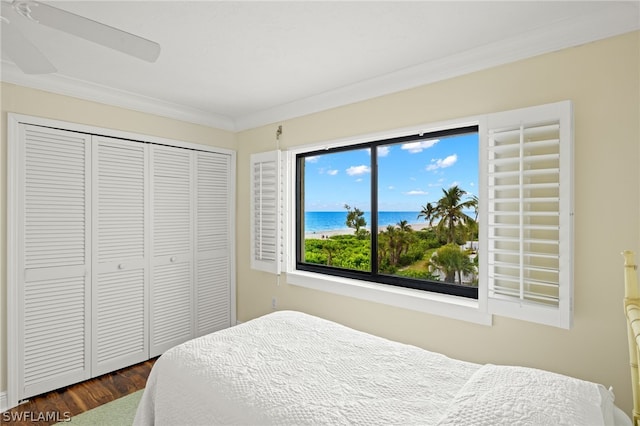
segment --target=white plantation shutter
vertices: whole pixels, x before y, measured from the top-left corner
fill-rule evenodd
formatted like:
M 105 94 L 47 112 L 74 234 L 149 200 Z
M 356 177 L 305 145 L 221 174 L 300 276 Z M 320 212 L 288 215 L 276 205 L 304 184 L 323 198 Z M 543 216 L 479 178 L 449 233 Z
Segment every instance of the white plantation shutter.
M 18 365 L 18 400 L 88 378 L 90 373 L 89 356 L 89 322 L 84 321 L 90 311 L 90 208 L 86 195 L 90 190 L 90 136 L 70 132 L 27 125 L 19 125 L 18 159 L 20 163 L 16 201 L 20 212 L 16 217 L 19 231 L 18 244 L 22 249 L 22 256 L 18 254 L 17 295 L 17 307 L 9 303 L 10 316 L 15 308 L 23 322 L 17 331 L 18 360 L 11 359 L 11 365 Z
M 145 228 L 148 218 L 148 188 L 146 175 L 147 145 L 103 137 L 95 136 L 93 150 L 93 256 L 93 342 L 93 375 L 101 374 L 148 359 L 147 331 L 148 326 L 147 315 L 148 261 L 149 251 Z
M 193 323 L 192 319 L 193 299 L 192 283 L 193 267 L 192 234 L 193 236 L 192 206 L 193 200 L 192 173 L 192 151 L 184 149 L 153 145 L 151 149 L 152 223 L 152 252 L 153 260 L 150 305 L 151 324 L 150 329 L 150 356 L 160 355 L 164 350 L 190 339 L 193 334 Z
M 570 328 L 572 312 L 572 246 L 573 240 L 572 233 L 572 116 L 570 102 L 552 104 L 489 115 L 487 119 L 487 145 L 486 230 L 487 234 L 485 256 L 488 281 L 488 310 L 492 313 L 565 328 Z
M 231 292 L 231 236 L 234 231 L 229 225 L 231 221 L 230 215 L 234 188 L 231 184 L 231 159 L 229 155 L 214 153 L 196 152 L 196 165 L 195 252 L 196 263 L 195 280 L 195 307 L 195 331 L 196 337 L 232 326 L 232 315 L 230 306 Z
M 255 154 L 252 154 L 250 162 L 251 172 L 250 180 L 251 184 L 250 206 L 251 218 L 251 268 L 279 274 L 281 269 L 282 249 L 282 223 L 281 210 L 283 201 L 281 183 L 282 178 L 281 159 L 281 153 L 279 150 Z

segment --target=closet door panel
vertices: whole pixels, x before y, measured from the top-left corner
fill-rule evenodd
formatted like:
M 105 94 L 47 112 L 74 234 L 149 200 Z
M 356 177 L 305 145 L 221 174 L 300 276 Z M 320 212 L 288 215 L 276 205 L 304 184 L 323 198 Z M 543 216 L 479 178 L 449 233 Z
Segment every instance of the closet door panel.
M 147 316 L 148 304 L 147 289 L 149 281 L 148 264 L 148 238 L 145 232 L 145 224 L 148 220 L 147 145 L 142 143 L 133 143 L 112 138 L 93 136 L 93 239 L 94 243 L 93 270 L 93 310 L 95 321 L 93 325 L 93 352 L 92 375 L 99 375 L 148 359 Z
M 152 204 L 152 245 L 153 267 L 151 287 L 151 297 L 150 356 L 157 356 L 165 350 L 193 337 L 193 252 L 192 245 L 193 225 L 192 216 L 193 206 L 192 151 L 184 149 L 162 146 L 151 146 Z
M 231 210 L 231 171 L 230 156 L 222 154 L 198 152 L 196 162 L 196 216 L 195 220 L 196 276 L 195 288 L 196 296 L 196 337 L 231 326 L 230 294 L 231 276 L 230 266 L 231 244 L 230 214 Z
M 196 327 L 196 336 L 200 336 L 220 330 L 231 326 L 229 277 L 230 271 L 228 259 L 225 259 L 225 255 L 215 257 L 199 259 L 197 263 L 196 302 L 197 306 Z
M 192 302 L 191 261 L 176 260 L 173 264 L 161 264 L 154 267 L 153 303 L 152 318 L 153 327 L 152 336 L 152 356 L 159 355 L 165 350 L 187 340 L 192 337 L 192 327 L 191 306 Z
M 86 201 L 90 186 L 90 145 L 88 136 L 71 132 L 28 125 L 20 125 L 20 154 L 23 164 L 18 191 L 18 226 L 21 231 L 18 270 L 22 271 L 17 282 L 19 330 L 18 328 L 19 399 L 31 396 L 89 378 L 90 371 L 89 359 L 90 305 L 90 204 Z

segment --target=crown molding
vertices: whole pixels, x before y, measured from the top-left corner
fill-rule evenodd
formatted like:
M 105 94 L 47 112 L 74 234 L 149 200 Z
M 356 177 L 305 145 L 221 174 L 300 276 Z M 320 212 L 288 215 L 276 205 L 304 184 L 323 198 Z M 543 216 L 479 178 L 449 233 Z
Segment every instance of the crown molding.
M 640 29 L 640 8 L 636 5 L 622 5 L 615 10 L 565 20 L 554 25 L 527 32 L 512 38 L 503 40 L 436 60 L 421 64 L 378 77 L 265 110 L 236 119 L 236 130 L 241 131 L 350 104 L 486 69 L 599 40 L 638 30 Z
M 16 65 L 3 60 L 0 79 L 5 82 L 86 100 L 174 119 L 196 124 L 203 125 L 229 131 L 236 131 L 233 119 L 220 115 L 214 114 L 187 106 L 176 104 L 97 84 L 56 74 L 34 75 L 24 74 Z
M 620 2 L 617 8 L 610 8 L 603 12 L 572 18 L 510 38 L 370 79 L 285 104 L 235 118 L 228 117 L 108 87 L 55 74 L 33 76 L 24 74 L 13 64 L 3 61 L 0 79 L 6 82 L 142 112 L 235 132 L 254 128 L 409 89 L 497 66 L 622 34 L 640 29 L 640 6 L 633 2 Z

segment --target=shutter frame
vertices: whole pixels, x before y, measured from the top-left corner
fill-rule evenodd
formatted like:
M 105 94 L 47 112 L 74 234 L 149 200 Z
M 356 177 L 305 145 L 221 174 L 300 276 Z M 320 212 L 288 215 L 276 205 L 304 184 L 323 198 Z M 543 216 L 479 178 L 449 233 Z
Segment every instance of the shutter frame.
M 484 145 L 483 187 L 484 208 L 481 212 L 485 232 L 482 265 L 485 272 L 487 307 L 488 313 L 569 329 L 572 323 L 573 297 L 573 136 L 572 105 L 570 101 L 554 103 L 487 115 L 482 137 Z M 516 144 L 499 146 L 498 138 L 505 136 L 510 129 L 519 137 L 517 152 L 508 153 Z M 557 144 L 544 138 L 535 141 L 535 132 L 551 134 L 556 130 L 541 127 L 548 123 L 557 123 Z M 557 251 L 530 252 L 527 248 L 534 247 L 539 239 L 538 248 L 557 242 Z M 546 300 L 535 298 L 548 292 L 553 295 Z M 503 210 L 497 203 L 512 204 Z M 548 207 L 557 202 L 556 212 Z M 529 141 L 524 140 L 525 135 L 534 135 Z M 500 283 L 509 281 L 513 284 L 500 286 Z M 557 183 L 553 180 L 557 172 Z M 557 233 L 556 237 L 548 237 Z
M 250 226 L 251 268 L 258 270 L 279 274 L 281 270 L 283 245 L 282 236 L 282 205 L 283 201 L 282 186 L 282 176 L 281 153 L 280 149 L 261 153 L 252 154 L 250 158 L 250 183 L 251 187 L 250 196 Z

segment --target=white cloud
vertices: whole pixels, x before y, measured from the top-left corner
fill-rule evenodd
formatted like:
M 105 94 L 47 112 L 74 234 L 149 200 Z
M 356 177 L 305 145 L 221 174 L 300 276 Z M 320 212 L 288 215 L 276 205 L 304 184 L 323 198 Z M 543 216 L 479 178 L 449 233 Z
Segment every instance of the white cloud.
M 458 158 L 457 154 L 453 154 L 443 159 L 432 159 L 430 164 L 426 167 L 426 171 L 431 171 L 435 170 L 449 167 L 455 164 Z
M 363 174 L 368 173 L 372 172 L 371 171 L 370 167 L 366 165 L 360 165 L 358 166 L 352 166 L 347 169 L 346 168 L 346 173 L 350 176 L 354 176 Z
M 388 190 L 394 190 L 395 188 L 395 187 L 391 185 L 392 186 L 388 186 Z
M 406 143 L 401 146 L 401 149 L 409 151 L 409 153 L 418 153 L 433 146 L 439 142 L 439 139 L 431 139 L 433 140 L 418 141 L 414 142 Z
M 391 148 L 387 146 L 379 146 L 377 149 L 377 153 L 378 157 L 386 157 L 389 153 Z
M 329 170 L 328 169 L 327 174 L 333 176 L 337 175 L 339 171 L 334 169 L 335 170 Z
M 305 161 L 311 163 L 316 163 L 318 160 L 318 156 L 310 156 L 305 158 Z
M 405 192 L 402 194 L 411 196 L 418 195 L 428 195 L 428 193 L 427 191 L 419 190 L 410 190 L 412 191 Z

